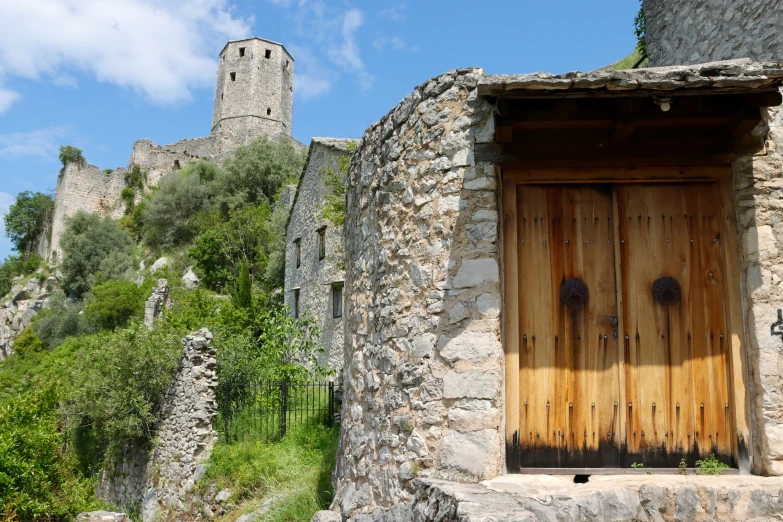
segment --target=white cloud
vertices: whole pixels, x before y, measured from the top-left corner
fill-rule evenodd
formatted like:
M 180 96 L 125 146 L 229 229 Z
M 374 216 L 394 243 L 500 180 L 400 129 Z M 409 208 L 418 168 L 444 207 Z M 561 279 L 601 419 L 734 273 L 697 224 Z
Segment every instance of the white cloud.
M 419 46 L 409 46 L 402 38 L 398 37 L 387 38 L 385 37 L 378 37 L 373 42 L 373 46 L 380 52 L 382 52 L 388 48 L 401 51 L 405 50 L 412 53 L 419 52 Z
M 407 8 L 406 4 L 401 3 L 386 9 L 382 10 L 377 14 L 381 17 L 397 22 L 402 22 L 407 19 L 407 15 L 405 12 Z
M 4 113 L 10 108 L 12 104 L 18 100 L 21 96 L 20 94 L 11 90 L 3 88 L 0 84 L 0 114 Z
M 295 90 L 305 98 L 311 98 L 328 92 L 339 77 L 338 69 L 355 76 L 361 92 L 366 93 L 373 85 L 375 78 L 367 69 L 361 57 L 361 50 L 357 40 L 357 33 L 364 23 L 364 14 L 360 9 L 351 8 L 343 11 L 320 0 L 266 0 L 270 3 L 289 11 L 289 16 L 301 40 L 298 45 L 288 44 L 296 60 L 296 77 Z M 317 52 L 325 56 L 325 61 L 317 59 Z M 333 63 L 331 68 L 323 61 Z
M 8 212 L 15 199 L 16 198 L 7 193 L 0 192 L 0 237 L 4 237 L 5 233 L 5 228 L 4 217 Z
M 50 79 L 58 84 L 73 84 L 71 72 L 79 71 L 94 76 L 97 80 L 133 89 L 157 104 L 169 104 L 189 100 L 192 88 L 212 86 L 217 53 L 226 40 L 246 37 L 249 33 L 252 20 L 235 16 L 227 0 L 38 0 L 34 1 L 0 1 L 0 17 L 3 21 L 3 29 L 0 33 L 0 82 L 15 76 L 33 79 Z M 18 94 L 0 86 L 0 113 L 18 98 Z
M 0 134 L 0 158 L 8 158 L 35 157 L 43 159 L 52 160 L 56 159 L 58 154 L 59 139 L 68 133 L 68 126 L 54 126 L 49 128 L 25 132 L 18 132 L 7 134 Z

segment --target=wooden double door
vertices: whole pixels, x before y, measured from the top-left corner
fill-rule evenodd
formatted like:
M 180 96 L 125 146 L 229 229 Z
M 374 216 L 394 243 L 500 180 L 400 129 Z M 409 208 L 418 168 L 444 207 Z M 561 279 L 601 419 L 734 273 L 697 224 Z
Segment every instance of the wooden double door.
M 724 238 L 725 222 L 718 183 L 504 184 L 505 247 L 506 409 L 507 467 L 510 472 L 533 467 L 627 467 L 640 462 L 646 467 L 677 467 L 684 457 L 689 466 L 710 453 L 733 466 L 736 447 L 732 390 L 727 282 Z

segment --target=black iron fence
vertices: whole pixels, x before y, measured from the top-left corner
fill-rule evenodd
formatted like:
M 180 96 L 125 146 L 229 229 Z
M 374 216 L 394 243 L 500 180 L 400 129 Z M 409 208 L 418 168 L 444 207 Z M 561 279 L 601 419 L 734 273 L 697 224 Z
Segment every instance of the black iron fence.
M 220 396 L 221 409 L 218 422 L 218 427 L 226 443 L 256 439 L 271 441 L 278 439 L 309 424 L 322 424 L 330 427 L 339 421 L 339 391 L 333 382 L 294 383 L 261 381 L 238 383 L 226 382 L 221 385 Z

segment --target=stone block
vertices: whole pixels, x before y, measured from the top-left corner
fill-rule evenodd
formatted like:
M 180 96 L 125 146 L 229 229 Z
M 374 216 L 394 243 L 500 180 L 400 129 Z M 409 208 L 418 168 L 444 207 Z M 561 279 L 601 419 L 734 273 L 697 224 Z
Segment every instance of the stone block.
M 443 468 L 452 468 L 480 479 L 487 478 L 492 475 L 497 465 L 496 461 L 499 450 L 499 436 L 497 430 L 490 429 L 468 432 L 450 431 L 445 435 L 440 452 L 440 463 Z
M 447 372 L 444 376 L 444 389 L 443 394 L 444 398 L 458 399 L 463 398 L 476 398 L 491 399 L 496 396 L 500 388 L 500 375 L 496 371 L 482 370 L 469 370 L 462 373 L 458 373 L 454 371 Z
M 446 360 L 452 363 L 461 360 L 465 360 L 473 362 L 479 362 L 496 355 L 501 356 L 500 344 L 494 332 L 462 331 L 454 337 L 450 337 L 443 335 L 438 338 L 438 346 L 439 354 Z
M 484 283 L 497 283 L 499 280 L 499 267 L 496 259 L 492 258 L 484 258 L 480 259 L 464 259 L 453 281 L 454 288 L 465 288 L 474 287 Z

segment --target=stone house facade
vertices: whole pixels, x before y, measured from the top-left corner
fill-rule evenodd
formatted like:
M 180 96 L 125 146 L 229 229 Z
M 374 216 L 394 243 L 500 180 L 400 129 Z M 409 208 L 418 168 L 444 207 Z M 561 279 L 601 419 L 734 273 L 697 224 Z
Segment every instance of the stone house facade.
M 780 377 L 783 360 L 779 250 L 779 182 L 783 174 L 780 96 L 783 64 L 737 60 L 693 66 L 567 74 L 487 75 L 480 69 L 453 70 L 423 83 L 364 134 L 351 160 L 346 207 L 345 337 L 343 421 L 336 473 L 337 492 L 333 508 L 356 520 L 389 520 L 417 498 L 417 478 L 477 482 L 516 470 L 529 454 L 518 428 L 527 409 L 521 351 L 534 343 L 515 321 L 524 297 L 523 287 L 545 278 L 544 265 L 521 264 L 524 209 L 517 206 L 537 188 L 598 182 L 614 185 L 621 210 L 634 222 L 622 198 L 637 186 L 662 205 L 674 199 L 656 193 L 664 186 L 692 198 L 678 183 L 708 183 L 703 202 L 723 201 L 718 230 L 705 232 L 703 247 L 721 259 L 709 262 L 708 286 L 725 280 L 725 316 L 718 317 L 720 331 L 703 332 L 726 367 L 725 397 L 676 403 L 676 423 L 686 409 L 699 425 L 690 433 L 666 425 L 666 435 L 695 445 L 686 452 L 671 444 L 671 456 L 691 461 L 710 447 L 706 444 L 726 444 L 725 457 L 741 473 L 783 475 Z M 654 402 L 631 386 L 625 403 L 612 399 L 623 425 L 610 421 L 628 442 L 614 467 L 630 467 L 630 457 L 649 455 L 643 437 L 664 439 L 663 433 L 632 429 L 631 419 L 664 423 Z M 702 125 L 714 141 L 681 147 L 668 126 Z M 619 317 L 602 317 L 607 329 L 600 342 L 609 343 L 612 323 L 617 347 L 632 342 L 632 325 L 621 324 L 631 308 Z M 643 389 L 665 388 L 639 359 L 628 380 Z M 562 442 L 563 462 L 577 468 L 592 457 L 579 443 Z M 568 128 L 571 151 L 563 151 L 562 140 L 529 142 L 570 120 L 582 122 Z M 621 115 L 625 109 L 636 114 L 630 119 L 597 124 L 597 130 L 584 131 L 602 110 Z M 738 102 L 748 121 L 718 119 L 717 107 L 732 107 Z M 571 407 L 590 415 L 590 398 L 577 396 L 562 405 L 565 420 Z M 673 372 L 711 357 L 706 355 L 660 364 Z M 574 297 L 598 306 L 601 285 Z M 691 107 L 702 119 L 664 121 L 669 110 L 682 118 Z M 699 432 L 709 414 L 727 424 Z M 674 399 L 667 397 L 665 419 L 675 419 Z M 548 455 L 549 445 L 534 446 L 539 455 Z M 696 295 L 693 282 L 681 294 Z M 617 443 L 614 427 L 607 440 Z M 598 392 L 610 385 L 599 379 Z M 617 246 L 622 258 L 629 248 Z M 645 289 L 636 300 L 648 299 Z
M 322 332 L 319 341 L 324 351 L 319 357 L 319 363 L 340 372 L 343 363 L 344 329 L 343 313 L 344 255 L 343 227 L 334 224 L 323 216 L 321 208 L 331 190 L 324 182 L 324 175 L 329 168 L 337 173 L 340 158 L 348 154 L 350 140 L 331 138 L 312 138 L 304 171 L 299 181 L 287 226 L 286 237 L 285 284 L 285 301 L 294 315 L 312 314 Z

